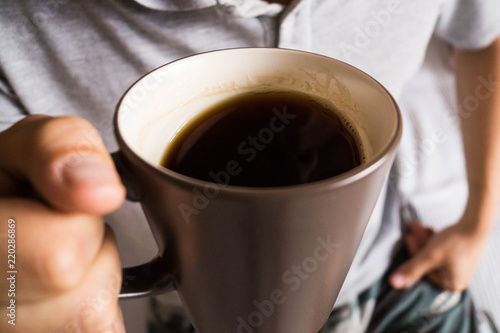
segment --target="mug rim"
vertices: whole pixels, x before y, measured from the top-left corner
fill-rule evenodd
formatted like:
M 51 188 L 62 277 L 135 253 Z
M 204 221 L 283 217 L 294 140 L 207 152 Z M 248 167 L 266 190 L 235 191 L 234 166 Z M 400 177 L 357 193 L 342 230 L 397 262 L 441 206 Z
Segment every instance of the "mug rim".
M 284 48 L 262 47 L 236 47 L 202 52 L 182 57 L 159 66 L 138 78 L 121 96 L 116 106 L 113 118 L 114 132 L 120 150 L 126 152 L 143 165 L 163 177 L 167 177 L 174 182 L 196 188 L 207 187 L 211 188 L 217 187 L 219 191 L 227 193 L 250 193 L 259 195 L 270 194 L 284 194 L 297 191 L 331 189 L 342 187 L 361 179 L 373 172 L 390 157 L 392 151 L 396 149 L 402 135 L 402 117 L 400 108 L 392 94 L 377 80 L 359 68 L 340 60 L 328 56 L 306 51 Z M 299 53 L 308 56 L 325 58 L 329 61 L 338 62 L 341 66 L 346 66 L 364 76 L 370 81 L 383 90 L 390 99 L 396 113 L 396 127 L 395 132 L 388 143 L 376 154 L 367 161 L 343 173 L 317 181 L 292 185 L 270 187 L 258 187 L 227 185 L 202 180 L 181 174 L 160 165 L 156 165 L 145 160 L 128 145 L 121 132 L 118 119 L 121 107 L 125 98 L 134 87 L 145 78 L 166 67 L 189 58 L 198 57 L 212 53 L 238 51 L 248 51 Z

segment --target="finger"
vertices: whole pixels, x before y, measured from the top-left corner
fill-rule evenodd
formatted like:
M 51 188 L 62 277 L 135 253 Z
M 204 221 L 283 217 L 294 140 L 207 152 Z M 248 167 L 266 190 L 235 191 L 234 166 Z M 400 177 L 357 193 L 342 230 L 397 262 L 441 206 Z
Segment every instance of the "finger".
M 119 306 L 118 313 L 118 314 L 113 325 L 114 333 L 126 333 L 123 315 L 123 313 L 120 307 Z
M 419 238 L 420 242 L 426 242 L 430 236 L 434 234 L 434 230 L 430 227 L 428 227 L 423 225 L 419 222 L 412 222 L 408 224 L 408 233 L 414 235 Z
M 429 272 L 437 267 L 437 261 L 433 258 L 424 250 L 418 254 L 401 265 L 390 277 L 389 281 L 393 288 L 399 289 L 408 287 L 414 284 Z
M 55 118 L 44 116 L 31 116 L 26 118 L 0 134 L 0 171 L 18 180 L 29 182 L 51 205 L 61 210 L 92 213 L 101 215 L 116 210 L 124 199 L 124 189 L 117 174 L 112 161 L 95 128 L 89 123 L 81 118 L 71 117 L 61 117 Z
M 422 244 L 420 244 L 418 237 L 412 234 L 409 234 L 405 236 L 405 240 L 406 246 L 411 257 L 415 256 L 421 249 L 422 247 Z
M 79 286 L 67 292 L 62 293 L 55 297 L 48 298 L 35 303 L 20 305 L 18 314 L 19 322 L 18 328 L 20 332 L 39 332 L 42 325 L 44 332 L 69 332 L 98 333 L 110 331 L 114 325 L 119 326 L 121 318 L 118 303 L 118 295 L 121 284 L 121 273 L 118 254 L 112 232 L 108 229 L 101 250 Z
M 411 222 L 408 226 L 408 233 L 405 237 L 405 241 L 409 252 L 411 256 L 415 255 L 423 249 L 433 235 L 433 231 L 431 228 L 423 226 L 420 222 Z
M 95 259 L 100 250 L 104 234 L 104 226 L 102 219 L 91 215 L 81 214 L 60 213 L 34 200 L 16 198 L 0 200 L 0 234 L 7 234 L 7 223 L 2 223 L 10 219 L 15 220 L 15 260 L 13 269 L 7 269 L 7 260 L 0 260 L 0 266 L 3 272 L 17 270 L 17 289 L 16 298 L 21 301 L 32 301 L 47 297 L 56 292 L 61 292 L 73 288 L 80 283 L 86 271 Z M 0 279 L 0 289 L 5 290 L 7 280 Z

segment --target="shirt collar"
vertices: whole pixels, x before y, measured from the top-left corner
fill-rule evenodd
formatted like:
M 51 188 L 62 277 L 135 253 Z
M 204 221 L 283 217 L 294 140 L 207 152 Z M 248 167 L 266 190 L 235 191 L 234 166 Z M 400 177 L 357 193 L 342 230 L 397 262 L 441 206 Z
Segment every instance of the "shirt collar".
M 275 3 L 269 3 L 263 0 L 133 0 L 136 2 L 147 8 L 160 11 L 184 11 L 201 9 L 213 6 L 217 6 L 224 11 L 232 13 L 233 15 L 245 17 L 254 17 L 264 15 L 268 15 L 273 16 L 279 13 L 283 10 L 283 6 Z
M 218 0 L 133 0 L 145 7 L 156 10 L 161 11 L 182 11 L 200 9 L 216 5 Z

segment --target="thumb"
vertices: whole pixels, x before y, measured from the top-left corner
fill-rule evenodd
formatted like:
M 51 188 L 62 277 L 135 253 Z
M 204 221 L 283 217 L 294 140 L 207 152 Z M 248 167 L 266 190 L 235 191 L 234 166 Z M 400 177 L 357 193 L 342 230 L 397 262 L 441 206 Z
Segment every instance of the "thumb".
M 67 117 L 29 116 L 0 134 L 0 171 L 14 179 L 30 183 L 48 203 L 56 208 L 64 211 L 88 213 L 102 215 L 117 209 L 124 199 L 124 190 L 113 164 L 112 160 L 95 128 L 88 122 L 80 118 L 74 117 Z
M 389 282 L 393 288 L 400 289 L 412 286 L 414 284 L 431 271 L 438 266 L 426 250 L 421 252 L 412 258 L 408 260 L 396 269 L 396 271 L 392 273 L 389 279 Z

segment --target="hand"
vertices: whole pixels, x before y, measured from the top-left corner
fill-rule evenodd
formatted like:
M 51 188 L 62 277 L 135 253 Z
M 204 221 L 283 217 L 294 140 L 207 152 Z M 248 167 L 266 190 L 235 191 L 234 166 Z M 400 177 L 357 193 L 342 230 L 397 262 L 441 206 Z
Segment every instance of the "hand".
M 408 234 L 405 238 L 406 245 L 412 258 L 403 264 L 390 276 L 390 284 L 397 289 L 409 287 L 425 276 L 429 281 L 438 287 L 452 291 L 462 291 L 467 288 L 484 248 L 486 242 L 486 238 L 467 229 L 460 222 L 445 229 L 437 234 L 432 229 L 424 227 L 416 221 L 409 225 Z
M 12 268 L 7 265 L 7 232 L 9 219 L 15 220 L 15 271 L 15 297 L 8 296 L 7 291 L 13 287 L 5 278 L 0 279 L 0 305 L 3 311 L 15 300 L 15 326 L 8 324 L 9 317 L 3 316 L 0 325 L 0 332 L 90 332 L 94 333 L 115 332 L 124 332 L 123 321 L 117 299 L 121 284 L 121 268 L 113 234 L 104 224 L 101 216 L 117 209 L 124 199 L 124 189 L 116 173 L 111 159 L 94 128 L 83 119 L 72 117 L 53 118 L 44 116 L 30 116 L 0 134 L 0 237 L 0 271 L 3 277 Z M 24 195 L 34 188 L 45 203 Z

